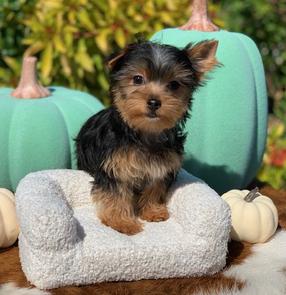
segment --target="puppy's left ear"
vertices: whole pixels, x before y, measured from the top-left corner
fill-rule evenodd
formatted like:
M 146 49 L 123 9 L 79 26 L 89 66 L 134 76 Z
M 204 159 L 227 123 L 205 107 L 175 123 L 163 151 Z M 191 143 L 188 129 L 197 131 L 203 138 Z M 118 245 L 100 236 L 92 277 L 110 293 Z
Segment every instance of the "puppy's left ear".
M 190 44 L 186 46 L 185 50 L 192 64 L 194 69 L 197 73 L 197 76 L 199 80 L 201 80 L 205 74 L 219 64 L 215 56 L 216 54 L 217 49 L 218 45 L 218 41 L 214 40 L 205 40 L 207 41 L 202 41 L 194 45 Z

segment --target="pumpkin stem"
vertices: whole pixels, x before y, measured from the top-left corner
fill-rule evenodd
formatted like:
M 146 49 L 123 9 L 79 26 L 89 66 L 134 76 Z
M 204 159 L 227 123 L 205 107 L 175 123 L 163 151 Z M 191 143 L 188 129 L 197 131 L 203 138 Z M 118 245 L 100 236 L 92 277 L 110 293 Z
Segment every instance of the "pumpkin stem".
M 259 188 L 257 187 L 253 189 L 244 197 L 244 200 L 247 202 L 251 202 L 256 198 L 261 195 L 259 193 Z
M 49 96 L 50 94 L 49 90 L 41 85 L 40 84 L 37 79 L 36 70 L 37 57 L 24 57 L 22 67 L 22 69 L 20 81 L 17 87 L 11 94 L 13 97 L 20 98 L 40 98 Z
M 215 25 L 213 23 L 208 16 L 207 0 L 193 0 L 192 7 L 192 12 L 191 16 L 186 24 L 180 27 L 179 28 L 183 30 L 196 30 L 206 32 L 218 31 L 220 29 Z

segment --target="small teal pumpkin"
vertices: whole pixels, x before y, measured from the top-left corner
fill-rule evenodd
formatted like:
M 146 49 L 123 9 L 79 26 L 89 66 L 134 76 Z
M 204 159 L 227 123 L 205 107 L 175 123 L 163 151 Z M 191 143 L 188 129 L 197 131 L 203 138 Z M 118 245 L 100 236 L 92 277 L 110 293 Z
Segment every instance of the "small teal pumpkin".
M 267 131 L 267 97 L 263 65 L 260 54 L 254 42 L 247 35 L 220 30 L 214 32 L 210 25 L 208 31 L 189 30 L 188 25 L 181 28 L 166 29 L 156 33 L 151 39 L 156 42 L 172 45 L 181 48 L 192 42 L 196 42 L 208 39 L 214 39 L 219 41 L 216 58 L 223 65 L 209 74 L 205 86 L 201 87 L 194 95 L 191 113 L 191 118 L 187 121 L 186 128 L 188 134 L 185 147 L 185 158 L 184 167 L 190 172 L 203 179 L 220 193 L 227 191 L 233 188 L 241 188 L 246 186 L 256 174 L 260 166 L 264 151 Z M 194 2 L 204 5 L 205 0 L 194 0 Z M 203 21 L 206 28 L 209 22 L 206 16 Z M 192 19 L 198 19 L 193 15 L 190 20 L 189 28 L 191 28 Z
M 49 91 L 38 84 L 35 78 L 35 58 L 29 57 L 24 62 L 22 73 L 22 78 L 18 88 L 13 92 L 18 98 L 12 96 L 12 88 L 0 88 L 0 187 L 14 190 L 21 179 L 29 172 L 47 169 L 64 168 L 76 168 L 76 161 L 74 151 L 74 139 L 83 123 L 91 116 L 103 108 L 103 105 L 94 97 L 86 93 L 61 87 L 50 87 Z

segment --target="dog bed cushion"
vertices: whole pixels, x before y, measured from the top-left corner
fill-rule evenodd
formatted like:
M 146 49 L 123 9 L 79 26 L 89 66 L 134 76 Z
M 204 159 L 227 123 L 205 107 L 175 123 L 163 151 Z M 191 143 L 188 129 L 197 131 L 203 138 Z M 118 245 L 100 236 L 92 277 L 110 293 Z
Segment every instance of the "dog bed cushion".
M 181 169 L 176 182 L 172 187 L 171 197 L 168 203 L 170 218 L 163 222 L 144 222 L 144 231 L 130 237 L 102 224 L 96 215 L 95 206 L 91 200 L 90 194 L 92 178 L 83 171 L 69 170 L 51 170 L 28 174 L 20 183 L 16 192 L 16 206 L 20 227 L 19 243 L 20 257 L 23 270 L 29 281 L 39 288 L 48 289 L 68 285 L 80 285 L 108 281 L 135 280 L 210 275 L 215 273 L 224 268 L 231 222 L 229 207 L 216 193 L 202 181 Z

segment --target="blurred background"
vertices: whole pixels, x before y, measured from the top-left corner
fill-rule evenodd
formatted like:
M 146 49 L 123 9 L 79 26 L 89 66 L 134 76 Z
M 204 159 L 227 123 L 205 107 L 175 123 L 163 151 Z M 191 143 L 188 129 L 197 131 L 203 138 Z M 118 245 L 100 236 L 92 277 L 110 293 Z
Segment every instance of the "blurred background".
M 122 48 L 128 43 L 134 41 L 134 35 L 139 32 L 144 33 L 146 38 L 151 37 L 155 32 L 167 27 L 176 27 L 185 23 L 190 15 L 190 0 L 30 0 L 0 0 L 0 87 L 6 86 L 15 87 L 19 79 L 23 54 L 36 55 L 39 59 L 39 72 L 41 81 L 45 85 L 60 85 L 89 92 L 101 99 L 105 105 L 109 104 L 108 92 L 109 84 L 104 63 L 105 58 L 110 54 Z M 286 32 L 286 0 L 233 0 L 231 1 L 209 1 L 209 14 L 216 25 L 225 30 L 241 32 L 251 37 L 256 43 L 262 55 L 266 74 L 269 100 L 269 125 L 267 146 L 262 165 L 257 177 L 260 181 L 268 183 L 276 189 L 286 189 L 286 183 Z

